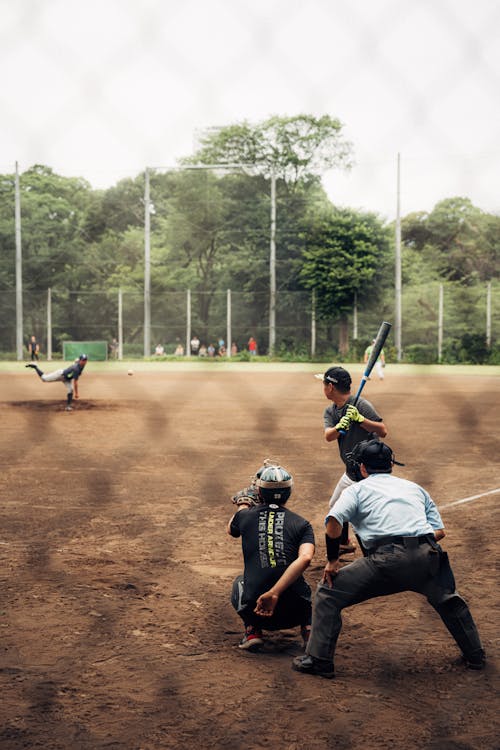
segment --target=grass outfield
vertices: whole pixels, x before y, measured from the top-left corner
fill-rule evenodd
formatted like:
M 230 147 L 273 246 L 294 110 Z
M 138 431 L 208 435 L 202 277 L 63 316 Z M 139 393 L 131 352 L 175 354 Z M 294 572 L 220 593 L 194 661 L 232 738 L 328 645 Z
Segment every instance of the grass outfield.
M 214 372 L 218 371 L 267 372 L 308 372 L 315 373 L 324 372 L 330 365 L 324 362 L 317 363 L 305 362 L 272 362 L 263 359 L 250 362 L 233 361 L 216 359 L 213 360 L 191 358 L 183 360 L 131 360 L 96 362 L 89 361 L 87 367 L 91 367 L 93 372 L 126 372 L 130 369 L 134 372 L 171 372 L 204 370 Z M 447 376 L 454 375 L 479 375 L 489 377 L 500 376 L 500 366 L 490 365 L 434 365 L 388 364 L 386 370 L 388 379 L 393 375 L 410 375 L 426 374 Z M 19 373 L 27 362 L 9 361 L 0 361 L 0 373 Z M 70 364 L 61 360 L 53 360 L 49 362 L 41 360 L 39 366 L 44 371 L 54 370 Z M 340 364 L 352 374 L 362 375 L 364 368 L 363 363 L 331 363 Z

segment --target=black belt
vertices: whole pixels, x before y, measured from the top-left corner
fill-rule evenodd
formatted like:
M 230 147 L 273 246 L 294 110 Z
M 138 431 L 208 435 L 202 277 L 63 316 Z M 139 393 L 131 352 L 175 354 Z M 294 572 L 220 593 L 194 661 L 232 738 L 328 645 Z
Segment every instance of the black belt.
M 381 537 L 375 540 L 370 541 L 369 546 L 365 546 L 365 550 L 369 554 L 373 553 L 379 547 L 392 544 L 401 545 L 408 549 L 413 549 L 424 543 L 436 543 L 434 534 L 424 534 L 426 535 L 414 536 L 393 536 Z

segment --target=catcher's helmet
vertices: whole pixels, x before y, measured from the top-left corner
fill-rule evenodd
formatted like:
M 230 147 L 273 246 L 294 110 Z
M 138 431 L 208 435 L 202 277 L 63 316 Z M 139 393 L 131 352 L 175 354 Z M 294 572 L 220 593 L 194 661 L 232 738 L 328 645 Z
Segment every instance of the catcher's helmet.
M 280 465 L 278 460 L 269 458 L 265 458 L 263 464 L 256 472 L 251 482 L 255 485 L 256 479 L 260 477 L 263 471 L 267 468 L 272 467 L 276 467 Z
M 280 466 L 276 465 L 263 467 L 256 479 L 256 484 L 260 496 L 263 502 L 267 504 L 276 503 L 280 505 L 284 505 L 290 496 L 293 485 L 293 479 L 287 470 Z

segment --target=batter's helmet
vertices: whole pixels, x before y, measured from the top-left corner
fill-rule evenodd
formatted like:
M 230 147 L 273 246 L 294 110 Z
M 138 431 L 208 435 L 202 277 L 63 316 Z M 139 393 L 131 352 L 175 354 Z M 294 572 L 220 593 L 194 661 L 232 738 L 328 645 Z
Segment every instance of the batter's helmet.
M 79 355 L 79 361 L 86 361 L 88 360 L 88 356 L 85 354 L 83 353 Z
M 282 505 L 286 503 L 291 494 L 293 485 L 293 479 L 287 470 L 280 466 L 266 466 L 259 472 L 260 476 L 257 476 L 256 483 L 262 501 L 267 504 L 275 503 Z

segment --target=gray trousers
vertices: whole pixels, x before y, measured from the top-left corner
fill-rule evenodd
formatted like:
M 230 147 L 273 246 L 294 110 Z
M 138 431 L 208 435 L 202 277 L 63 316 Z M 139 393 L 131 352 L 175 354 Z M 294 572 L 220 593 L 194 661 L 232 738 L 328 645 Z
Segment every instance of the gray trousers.
M 63 375 L 63 369 L 61 369 L 48 373 L 42 374 L 41 379 L 44 382 L 52 382 L 61 381 L 63 382 L 68 393 L 73 393 L 73 380 L 64 380 Z
M 342 568 L 334 579 L 333 588 L 323 583 L 318 584 L 314 603 L 311 633 L 306 652 L 315 658 L 332 662 L 337 641 L 342 625 L 341 611 L 345 608 L 372 598 L 407 591 L 415 591 L 425 596 L 430 604 L 438 613 L 463 654 L 466 658 L 483 650 L 478 632 L 467 605 L 455 590 L 455 582 L 447 555 L 436 542 L 425 542 L 419 545 L 412 543 L 407 547 L 402 544 L 390 544 L 380 547 L 373 553 Z

